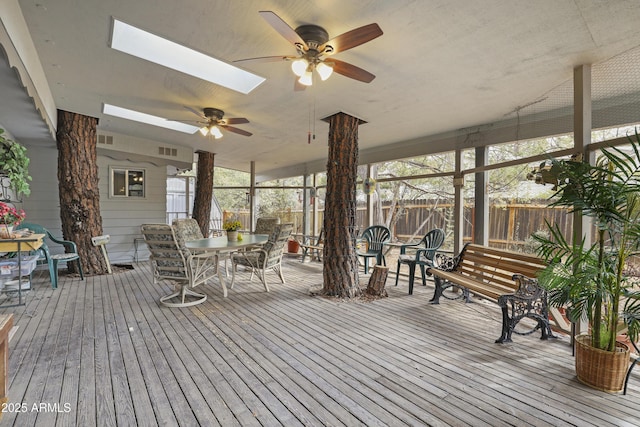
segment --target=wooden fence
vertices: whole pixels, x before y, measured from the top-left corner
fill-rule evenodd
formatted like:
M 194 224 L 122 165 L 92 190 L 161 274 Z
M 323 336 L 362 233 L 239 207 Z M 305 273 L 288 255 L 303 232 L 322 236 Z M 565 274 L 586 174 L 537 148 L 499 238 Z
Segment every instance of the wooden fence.
M 564 209 L 547 207 L 544 200 L 526 204 L 519 203 L 494 205 L 490 206 L 489 219 L 489 240 L 491 246 L 530 253 L 533 251 L 530 236 L 534 233 L 546 230 L 545 219 L 552 224 L 557 224 L 567 237 L 571 236 L 573 217 Z M 442 228 L 448 237 L 453 235 L 453 205 L 440 203 L 436 204 L 418 200 L 403 206 L 398 211 L 396 225 L 391 229 L 394 240 L 407 241 L 412 238 L 419 238 L 432 228 Z M 294 233 L 302 233 L 302 211 L 289 210 L 284 212 L 274 213 L 284 222 L 294 222 Z M 464 241 L 471 241 L 474 224 L 474 207 L 464 207 Z M 365 206 L 359 206 L 357 212 L 357 223 L 360 230 L 364 228 L 366 213 Z M 248 228 L 249 220 L 249 211 L 240 211 L 238 215 L 241 222 Z M 382 204 L 384 217 L 388 218 L 391 203 L 387 202 Z M 318 222 L 316 234 L 322 225 L 323 213 L 321 209 L 318 213 Z M 444 244 L 452 244 L 450 237 Z

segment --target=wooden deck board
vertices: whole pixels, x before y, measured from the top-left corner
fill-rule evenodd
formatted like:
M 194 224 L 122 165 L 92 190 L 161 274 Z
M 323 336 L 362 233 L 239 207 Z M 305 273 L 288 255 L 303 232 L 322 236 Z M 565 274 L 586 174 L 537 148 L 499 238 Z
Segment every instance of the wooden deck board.
M 321 372 L 326 371 L 332 374 L 335 382 L 344 382 L 342 392 L 354 395 L 359 399 L 359 405 L 375 408 L 379 407 L 385 410 L 376 417 L 390 425 L 401 422 L 412 424 L 428 421 L 432 424 L 437 420 L 430 414 L 423 410 L 416 404 L 409 404 L 407 410 L 402 406 L 407 402 L 403 399 L 398 406 L 394 400 L 394 395 L 379 384 L 380 373 L 368 368 L 368 365 L 363 363 L 363 359 L 344 358 L 344 349 L 339 348 L 333 348 L 333 339 L 327 340 L 318 330 L 315 336 L 318 342 L 307 340 L 304 335 L 297 335 L 298 329 L 295 324 L 285 317 L 279 319 L 280 312 L 270 312 L 260 316 L 261 319 L 270 318 L 269 327 L 256 325 L 259 329 L 257 332 L 258 336 L 264 335 L 264 342 L 285 342 L 293 340 L 291 346 L 296 347 L 291 356 L 295 361 L 308 359 L 307 365 L 317 369 Z M 308 313 L 299 313 L 299 322 L 309 322 Z M 255 312 L 254 308 L 260 304 L 252 306 L 251 312 Z M 242 305 L 238 304 L 238 309 L 242 311 Z M 419 416 L 412 415 L 412 411 L 418 413 Z M 293 309 L 287 313 L 296 313 Z M 373 401 L 367 405 L 367 399 Z M 314 326 L 315 318 L 310 326 Z M 261 298 L 257 294 L 254 298 Z M 374 367 L 380 365 L 376 363 Z
M 78 410 L 78 404 L 80 381 L 80 368 L 82 357 L 82 339 L 84 327 L 86 304 L 85 300 L 87 293 L 87 289 L 86 282 L 72 282 L 64 279 L 64 287 L 60 288 L 60 298 L 67 298 L 71 303 L 65 317 L 67 321 L 71 326 L 66 357 L 59 362 L 64 362 L 65 369 L 63 375 L 60 402 L 64 404 L 68 404 L 69 412 L 64 411 L 58 414 L 56 424 L 65 427 L 77 426 Z
M 365 332 L 358 337 L 348 336 L 342 342 L 344 346 L 343 351 L 356 344 L 361 351 L 362 360 L 368 358 L 368 366 L 381 367 L 380 376 L 375 380 L 379 381 L 391 372 L 395 378 L 401 378 L 407 374 L 406 370 L 415 372 L 416 366 L 412 360 L 406 358 L 395 348 L 379 344 L 378 340 L 371 340 L 372 335 L 384 341 L 387 337 L 387 333 L 381 334 L 374 330 Z M 448 393 L 440 387 L 435 387 L 424 381 L 417 381 L 412 384 L 405 382 L 404 385 L 411 388 L 411 394 L 424 398 L 425 393 L 433 395 L 433 399 L 443 399 Z M 453 405 L 451 409 L 456 414 L 448 413 L 443 413 L 439 415 L 449 423 L 461 422 L 460 418 L 464 419 L 469 408 L 467 405 L 457 408 Z M 363 326 L 355 319 L 348 319 L 352 327 L 358 328 Z M 330 346 L 335 337 L 326 337 L 325 345 Z M 474 420 L 473 414 L 467 414 L 468 422 Z M 320 323 L 323 319 L 314 319 L 314 323 Z M 316 337 L 320 336 L 322 329 L 318 329 Z M 331 361 L 329 357 L 325 362 L 330 365 Z M 349 369 L 346 373 L 351 373 L 355 369 Z M 402 362 L 400 366 L 395 365 L 398 361 Z M 389 331 L 393 335 L 398 331 Z M 330 323 L 324 327 L 332 327 Z M 394 357 L 398 360 L 390 362 Z M 359 369 L 355 366 L 351 368 Z M 353 342 L 357 340 L 362 342 Z M 407 336 L 411 335 L 410 331 Z
M 427 304 L 434 288 L 417 285 L 413 295 L 407 295 L 405 279 L 398 287 L 386 284 L 390 297 L 370 302 L 348 302 L 308 295 L 309 286 L 322 283 L 321 263 L 302 264 L 296 260 L 287 260 L 283 269 L 288 284 L 281 285 L 275 275 L 269 275 L 271 293 L 266 293 L 257 279 L 250 283 L 245 273 L 225 300 L 217 282 L 197 288 L 209 296 L 206 303 L 185 309 L 171 309 L 158 305 L 158 299 L 171 290 L 167 284 L 153 284 L 147 263 L 136 264 L 134 270 L 80 280 L 73 276 L 61 275 L 59 289 L 53 290 L 44 274 L 35 279 L 26 306 L 0 309 L 0 313 L 14 313 L 18 329 L 10 343 L 9 403 L 26 403 L 29 411 L 4 413 L 0 426 L 183 425 L 314 425 L 530 425 L 534 426 L 591 425 L 638 425 L 640 409 L 635 403 L 640 393 L 640 370 L 632 375 L 627 396 L 604 394 L 577 383 L 567 337 L 552 341 L 539 341 L 539 334 L 514 337 L 514 343 L 500 345 L 493 342 L 500 334 L 500 311 L 494 304 L 442 300 L 440 306 Z M 49 404 L 49 410 L 32 411 L 33 404 Z
M 153 363 L 149 349 L 142 339 L 137 339 L 133 337 L 142 337 L 143 331 L 149 335 L 150 331 L 142 317 L 140 302 L 144 302 L 143 296 L 138 290 L 138 286 L 131 284 L 137 282 L 134 275 L 118 275 L 118 280 L 114 285 L 125 316 L 126 325 L 124 325 L 129 332 L 131 343 L 135 354 L 134 358 L 128 360 L 128 364 L 136 367 L 129 368 L 139 370 L 144 382 L 133 385 L 138 392 L 147 394 L 142 399 L 147 400 L 151 407 L 147 406 L 146 402 L 142 405 L 134 405 L 138 425 L 174 425 L 178 424 L 171 406 L 171 401 L 165 391 L 157 371 Z M 130 326 L 134 331 L 129 331 Z

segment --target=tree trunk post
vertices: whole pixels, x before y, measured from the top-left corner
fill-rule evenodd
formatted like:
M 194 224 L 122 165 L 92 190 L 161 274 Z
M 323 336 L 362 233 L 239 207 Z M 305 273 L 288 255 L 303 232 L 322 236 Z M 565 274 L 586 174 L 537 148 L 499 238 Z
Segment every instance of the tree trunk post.
M 108 273 L 108 267 L 100 249 L 92 244 L 91 238 L 103 234 L 100 210 L 99 179 L 97 161 L 97 129 L 98 119 L 58 109 L 57 131 L 56 135 L 58 152 L 58 171 L 60 210 L 63 238 L 76 243 L 84 274 L 104 274 Z M 75 272 L 75 263 L 66 263 L 70 272 Z
M 357 170 L 358 158 L 358 126 L 364 122 L 357 118 L 341 112 L 323 119 L 329 122 L 329 149 L 327 167 L 327 185 L 326 189 L 324 222 L 325 242 L 323 252 L 323 293 L 330 296 L 345 297 L 354 297 L 360 294 L 357 256 L 355 251 L 356 203 Z
M 214 153 L 202 151 L 198 151 L 197 175 L 193 209 L 193 218 L 197 221 L 204 236 L 207 237 L 209 232 L 213 185 L 214 161 Z
M 385 286 L 388 275 L 389 268 L 385 266 L 375 265 L 373 272 L 370 277 L 366 291 L 367 295 L 377 296 L 381 296 L 386 297 L 387 293 L 385 289 Z

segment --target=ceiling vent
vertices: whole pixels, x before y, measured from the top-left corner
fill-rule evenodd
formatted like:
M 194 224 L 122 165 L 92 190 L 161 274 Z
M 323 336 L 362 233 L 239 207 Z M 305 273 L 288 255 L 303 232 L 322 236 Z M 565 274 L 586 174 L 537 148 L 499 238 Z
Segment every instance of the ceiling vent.
M 98 135 L 98 144 L 111 145 L 113 145 L 113 136 L 107 135 Z
M 175 148 L 163 147 L 159 147 L 159 155 L 175 157 L 177 157 L 177 149 Z

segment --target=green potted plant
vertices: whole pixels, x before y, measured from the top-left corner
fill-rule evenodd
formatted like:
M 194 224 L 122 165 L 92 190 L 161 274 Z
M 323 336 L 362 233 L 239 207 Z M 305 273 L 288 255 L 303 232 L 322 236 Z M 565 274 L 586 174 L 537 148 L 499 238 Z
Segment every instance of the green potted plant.
M 30 194 L 30 187 L 29 182 L 32 179 L 28 172 L 29 159 L 27 156 L 27 151 L 25 147 L 18 143 L 4 136 L 4 130 L 0 127 L 0 179 L 2 187 L 0 197 L 7 199 L 6 189 L 11 189 L 16 197 Z
M 576 336 L 576 374 L 581 382 L 603 391 L 616 392 L 622 390 L 629 361 L 629 349 L 616 341 L 616 337 L 626 326 L 630 340 L 638 340 L 640 309 L 640 293 L 633 290 L 626 273 L 628 258 L 640 247 L 640 139 L 637 134 L 628 151 L 617 148 L 602 150 L 602 155 L 594 165 L 579 161 L 553 161 L 553 168 L 556 172 L 557 182 L 550 206 L 566 207 L 571 213 L 576 211 L 592 219 L 596 234 L 592 245 L 579 236 L 569 242 L 557 225 L 547 224 L 550 236 L 536 235 L 532 237 L 539 243 L 538 254 L 550 264 L 539 276 L 539 283 L 548 290 L 550 306 L 567 307 L 571 322 L 588 319 L 590 333 Z M 602 369 L 608 358 L 613 365 Z

